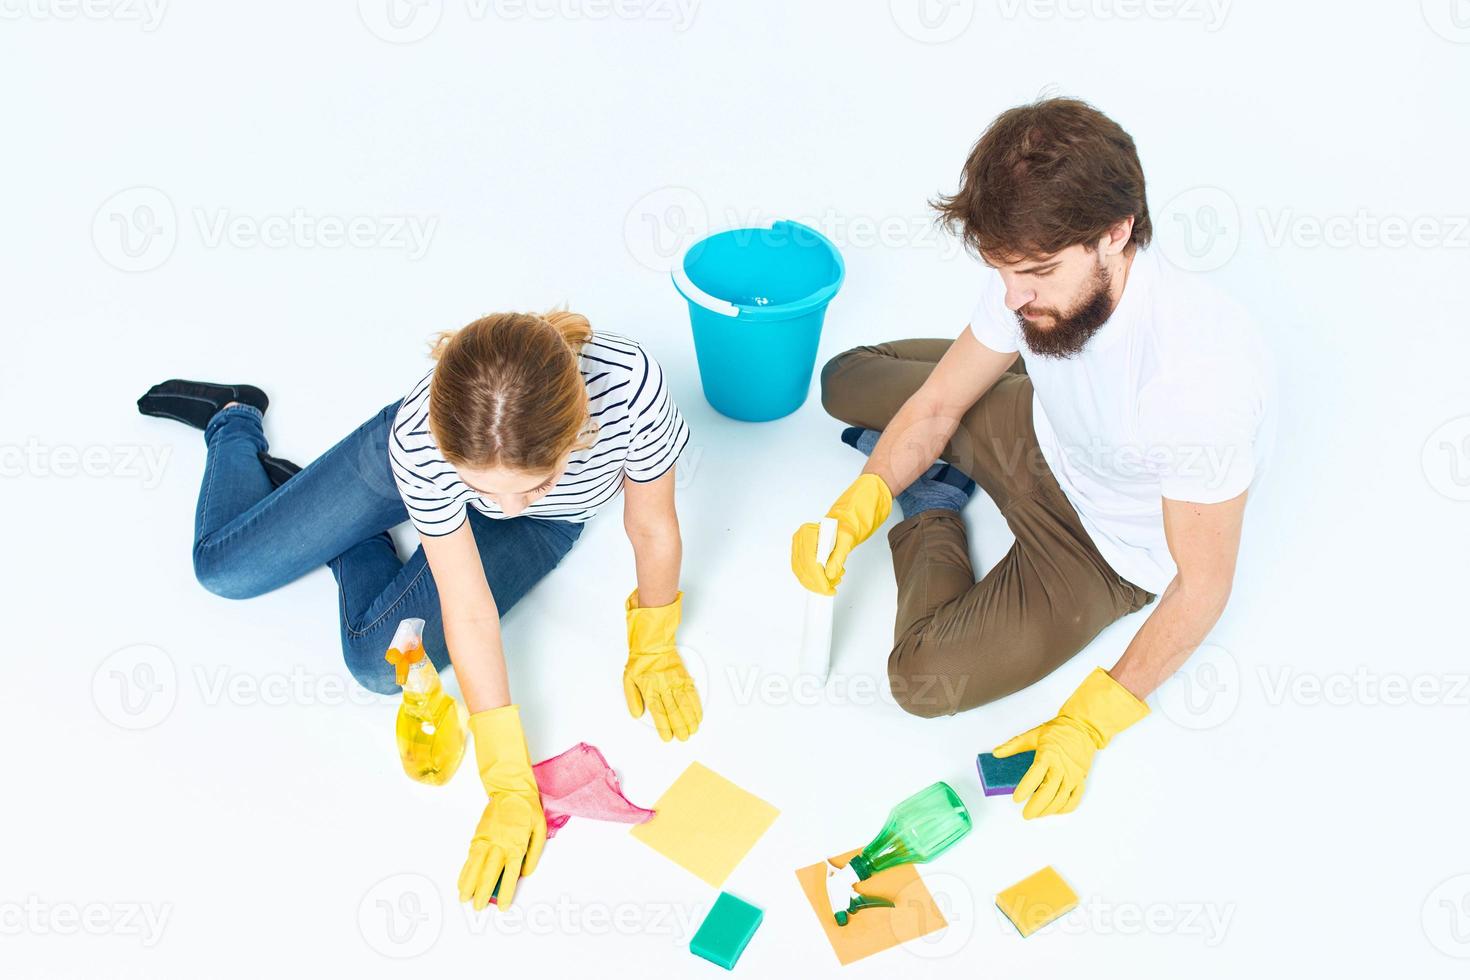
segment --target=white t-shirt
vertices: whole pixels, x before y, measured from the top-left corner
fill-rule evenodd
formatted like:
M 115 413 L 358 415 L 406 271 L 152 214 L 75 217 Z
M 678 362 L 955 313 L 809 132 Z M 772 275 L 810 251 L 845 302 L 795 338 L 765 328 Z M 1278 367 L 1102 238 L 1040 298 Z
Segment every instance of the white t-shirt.
M 1103 557 L 1126 581 L 1160 594 L 1178 572 L 1163 535 L 1162 498 L 1208 504 L 1232 499 L 1252 485 L 1262 472 L 1274 438 L 1273 375 L 1269 354 L 1252 317 L 1198 276 L 1179 271 L 1147 251 L 1136 252 L 1118 307 L 1080 353 L 1064 360 L 1028 353 L 1015 314 L 1004 305 L 1004 281 L 992 269 L 968 327 L 983 345 L 1001 353 L 1021 350 L 1034 387 L 1034 425 L 1043 456 Z
M 652 482 L 672 468 L 690 438 L 688 429 L 672 397 L 661 368 L 635 341 L 599 330 L 581 351 L 579 368 L 588 391 L 590 417 L 599 426 L 595 445 L 571 454 L 566 470 L 552 489 L 521 512 L 523 516 L 583 523 L 621 490 L 624 476 L 636 482 Z M 467 505 L 493 520 L 506 518 L 499 506 L 464 484 L 439 450 L 427 422 L 432 368 L 405 397 L 392 424 L 389 442 L 390 464 L 412 523 L 421 534 L 438 537 L 452 532 L 465 522 Z

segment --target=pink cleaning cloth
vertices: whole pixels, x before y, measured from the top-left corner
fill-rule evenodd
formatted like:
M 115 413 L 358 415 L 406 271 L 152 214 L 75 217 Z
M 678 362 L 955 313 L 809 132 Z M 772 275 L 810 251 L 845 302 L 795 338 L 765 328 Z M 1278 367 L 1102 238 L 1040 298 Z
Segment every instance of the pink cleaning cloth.
M 547 838 L 553 837 L 573 816 L 605 821 L 633 824 L 643 823 L 654 817 L 654 811 L 636 806 L 623 796 L 617 776 L 597 748 L 583 742 L 534 766 L 533 771 L 539 787 L 547 825 Z
M 634 824 L 648 822 L 656 811 L 637 807 L 622 795 L 618 778 L 598 749 L 584 742 L 533 766 L 540 793 L 547 825 L 547 839 L 551 838 L 574 816 L 606 821 Z M 497 905 L 498 883 L 489 903 Z

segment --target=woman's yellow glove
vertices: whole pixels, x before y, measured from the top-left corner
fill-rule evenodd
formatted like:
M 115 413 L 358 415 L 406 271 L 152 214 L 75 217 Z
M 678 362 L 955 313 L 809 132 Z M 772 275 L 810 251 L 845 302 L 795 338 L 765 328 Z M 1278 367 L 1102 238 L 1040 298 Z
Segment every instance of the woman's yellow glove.
M 1079 805 L 1095 752 L 1106 747 L 1112 737 L 1147 715 L 1150 709 L 1100 667 L 1095 669 L 1062 707 L 1056 718 L 1007 741 L 992 752 L 999 759 L 1025 751 L 1035 751 L 1034 761 L 1013 793 L 1013 801 L 1024 804 L 1024 819 L 1071 812 Z
M 497 904 L 502 910 L 511 904 L 518 879 L 533 872 L 546 840 L 546 822 L 516 704 L 471 714 L 469 721 L 482 782 L 490 799 L 477 826 L 458 884 L 460 901 L 472 901 L 476 911 L 486 907 L 499 881 Z
M 673 738 L 685 741 L 697 730 L 702 720 L 702 708 L 698 692 L 677 651 L 674 638 L 681 619 L 682 592 L 678 592 L 673 602 L 665 606 L 644 608 L 638 605 L 638 593 L 636 589 L 625 602 L 629 652 L 623 678 L 626 703 L 632 718 L 642 717 L 645 707 L 650 713 L 661 739 L 666 742 Z
M 844 575 L 846 559 L 853 549 L 871 536 L 886 520 L 892 509 L 892 494 L 883 479 L 875 474 L 866 473 L 859 476 L 831 507 L 826 516 L 838 520 L 835 546 L 823 566 L 815 557 L 820 529 L 817 523 L 802 524 L 795 533 L 792 542 L 792 570 L 802 585 L 814 593 L 831 596 Z

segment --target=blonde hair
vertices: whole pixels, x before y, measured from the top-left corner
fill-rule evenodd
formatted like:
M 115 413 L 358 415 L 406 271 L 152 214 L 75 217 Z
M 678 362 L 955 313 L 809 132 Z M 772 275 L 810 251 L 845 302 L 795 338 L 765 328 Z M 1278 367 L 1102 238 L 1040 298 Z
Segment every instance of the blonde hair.
M 440 333 L 431 344 L 431 356 L 438 362 L 430 385 L 428 421 L 439 449 L 450 464 L 478 467 L 498 466 L 537 474 L 557 467 L 568 452 L 594 444 L 597 432 L 588 415 L 586 387 L 580 372 L 579 352 L 593 334 L 588 320 L 582 315 L 558 308 L 544 314 L 502 313 L 487 315 L 458 330 Z

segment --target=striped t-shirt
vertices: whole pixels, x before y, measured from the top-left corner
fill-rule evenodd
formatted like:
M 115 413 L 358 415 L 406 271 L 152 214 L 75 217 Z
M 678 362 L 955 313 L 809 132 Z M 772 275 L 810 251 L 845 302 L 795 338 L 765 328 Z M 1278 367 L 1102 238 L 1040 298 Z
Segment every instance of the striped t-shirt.
M 590 419 L 598 427 L 596 444 L 572 453 L 565 471 L 553 488 L 521 512 L 522 516 L 582 523 L 620 492 L 624 476 L 636 482 L 650 482 L 665 474 L 674 464 L 688 441 L 688 430 L 657 362 L 636 342 L 614 334 L 597 332 L 580 351 L 580 370 L 588 391 Z M 442 536 L 457 530 L 466 520 L 467 505 L 493 520 L 506 518 L 499 506 L 465 484 L 439 450 L 427 422 L 432 368 L 405 397 L 393 422 L 389 444 L 390 463 L 413 526 L 423 535 Z

